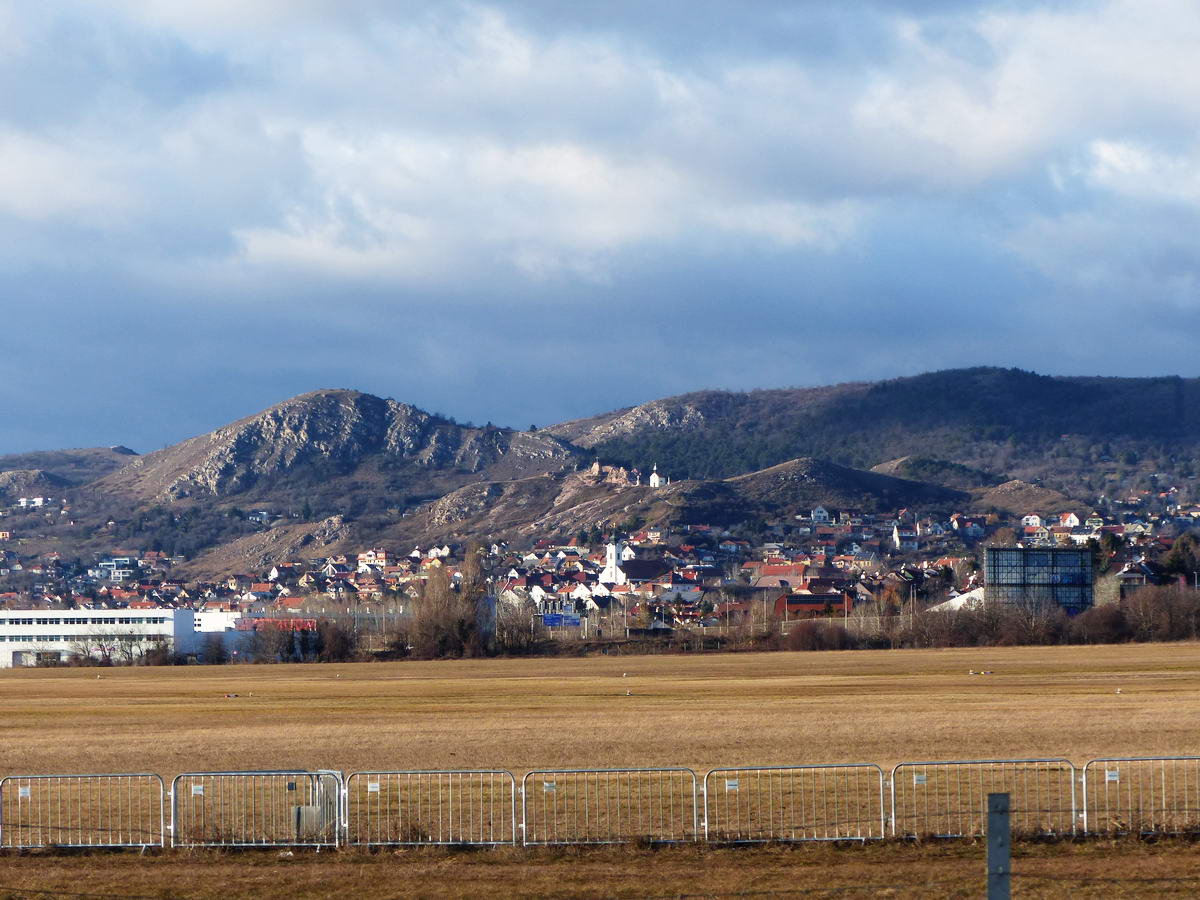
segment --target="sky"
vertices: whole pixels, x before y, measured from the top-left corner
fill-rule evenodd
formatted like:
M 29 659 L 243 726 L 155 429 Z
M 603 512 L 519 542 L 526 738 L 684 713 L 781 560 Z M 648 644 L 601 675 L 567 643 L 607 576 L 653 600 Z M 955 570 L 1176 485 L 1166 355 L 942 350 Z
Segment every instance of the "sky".
M 0 0 L 0 452 L 118 444 L 152 451 L 316 388 L 355 388 L 474 422 L 539 426 L 693 390 L 817 385 L 973 365 L 1017 366 L 1051 374 L 1200 375 L 1200 6 L 1192 0 L 1033 3 L 932 0 L 523 0 L 484 2 L 369 0 Z

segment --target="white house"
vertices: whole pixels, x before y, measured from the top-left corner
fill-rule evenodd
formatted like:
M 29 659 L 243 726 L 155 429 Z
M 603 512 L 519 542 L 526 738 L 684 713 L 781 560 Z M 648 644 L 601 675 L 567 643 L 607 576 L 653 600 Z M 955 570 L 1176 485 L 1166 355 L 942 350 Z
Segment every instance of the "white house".
M 61 662 L 72 656 L 86 654 L 99 659 L 108 658 L 115 662 L 130 662 L 159 645 L 178 653 L 195 653 L 197 642 L 193 610 L 159 609 L 108 609 L 0 610 L 0 668 Z

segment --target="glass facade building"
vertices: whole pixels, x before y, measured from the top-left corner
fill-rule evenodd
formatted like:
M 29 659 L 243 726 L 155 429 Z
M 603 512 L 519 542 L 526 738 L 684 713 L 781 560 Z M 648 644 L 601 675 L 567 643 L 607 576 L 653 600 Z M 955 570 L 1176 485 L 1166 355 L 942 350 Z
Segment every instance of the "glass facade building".
M 1074 613 L 1093 606 L 1093 583 L 1092 554 L 1089 549 L 1063 548 L 1005 548 L 985 549 L 985 601 L 991 603 L 1000 603 L 1034 609 L 1049 606 L 1057 606 Z

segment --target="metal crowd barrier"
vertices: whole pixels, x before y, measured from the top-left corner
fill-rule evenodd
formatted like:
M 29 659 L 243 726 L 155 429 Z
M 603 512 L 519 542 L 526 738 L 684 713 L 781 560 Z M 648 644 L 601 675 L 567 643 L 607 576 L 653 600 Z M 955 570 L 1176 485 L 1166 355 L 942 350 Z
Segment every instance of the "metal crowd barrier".
M 589 844 L 630 842 L 669 843 L 695 841 L 701 837 L 697 798 L 697 776 L 690 768 L 662 768 L 537 770 L 527 773 L 522 780 L 522 840 L 525 845 L 554 844 Z
M 883 769 L 873 764 L 778 767 L 742 767 L 713 769 L 704 777 L 705 840 L 728 842 L 860 840 L 883 838 L 887 835 Z
M 890 836 L 972 837 L 985 833 L 987 794 L 1009 793 L 1014 832 L 1042 835 L 1200 832 L 1200 756 L 1096 758 L 1079 769 L 1060 758 L 901 762 L 888 777 L 874 764 L 722 767 L 709 770 L 701 784 L 689 768 L 551 769 L 531 771 L 521 779 L 518 818 L 516 777 L 507 770 L 408 770 L 357 772 L 345 778 L 337 771 L 196 772 L 180 774 L 172 782 L 168 802 L 162 777 L 154 774 L 16 775 L 0 778 L 0 849 L 166 846 L 183 847 L 336 847 L 340 846 L 568 844 L 875 840 Z
M 1085 764 L 1082 771 L 1084 803 L 1083 828 L 1085 832 L 1101 834 L 1148 833 L 1192 833 L 1200 831 L 1200 756 L 1183 757 L 1134 757 L 1093 759 Z
M 22 849 L 55 847 L 72 848 L 88 847 L 103 848 L 164 846 L 164 782 L 157 774 L 80 774 L 76 775 L 32 775 L 8 776 L 0 779 L 0 847 Z
M 892 836 L 970 837 L 985 834 L 987 818 L 987 794 L 994 792 L 1010 793 L 1011 798 L 1011 820 L 1014 833 L 1053 835 L 1075 834 L 1077 826 L 1075 767 L 1068 759 L 1030 759 L 906 762 L 893 767 L 891 778 Z
M 516 840 L 516 787 L 514 775 L 505 770 L 471 770 L 449 771 L 410 770 L 362 772 L 353 773 L 346 779 L 345 800 L 345 839 L 348 844 L 368 846 L 437 844 L 470 845 L 513 844 Z
M 341 774 L 334 771 L 219 772 L 182 773 L 172 781 L 172 846 L 273 847 L 336 847 L 340 844 L 343 783 Z

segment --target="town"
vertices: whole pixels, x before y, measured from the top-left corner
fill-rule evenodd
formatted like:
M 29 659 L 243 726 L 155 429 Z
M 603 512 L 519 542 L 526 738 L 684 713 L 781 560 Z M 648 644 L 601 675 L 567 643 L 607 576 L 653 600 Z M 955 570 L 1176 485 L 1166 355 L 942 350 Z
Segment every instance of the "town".
M 335 653 L 405 653 L 404 633 L 432 578 L 442 579 L 450 591 L 461 591 L 466 561 L 472 556 L 484 611 L 481 627 L 493 637 L 500 619 L 513 631 L 551 641 L 602 646 L 603 642 L 784 632 L 803 620 L 838 621 L 861 632 L 870 622 L 916 610 L 961 608 L 984 589 L 983 551 L 989 547 L 1084 548 L 1093 558 L 1094 592 L 1071 611 L 1118 602 L 1144 586 L 1195 582 L 1194 559 L 1173 558 L 1200 517 L 1200 508 L 1175 505 L 1172 490 L 1131 496 L 1106 508 L 1043 514 L 939 515 L 902 508 L 886 515 L 817 506 L 774 521 L 728 528 L 699 524 L 639 528 L 626 532 L 595 527 L 571 536 L 545 537 L 519 547 L 502 541 L 393 548 L 373 547 L 329 556 L 293 559 L 207 581 L 180 577 L 187 560 L 163 552 L 116 547 L 92 560 L 67 559 L 61 552 L 23 554 L 22 530 L 37 527 L 37 516 L 69 516 L 69 504 L 49 497 L 21 497 L 0 519 L 0 666 L 100 662 L 272 660 L 319 657 L 323 642 L 308 638 L 332 627 L 340 636 L 320 659 Z M 246 517 L 266 531 L 287 517 L 269 510 L 253 510 Z

